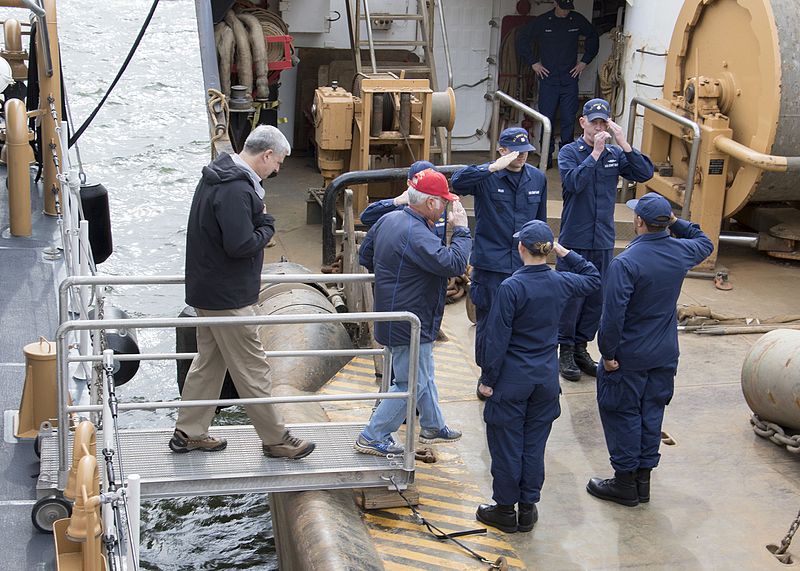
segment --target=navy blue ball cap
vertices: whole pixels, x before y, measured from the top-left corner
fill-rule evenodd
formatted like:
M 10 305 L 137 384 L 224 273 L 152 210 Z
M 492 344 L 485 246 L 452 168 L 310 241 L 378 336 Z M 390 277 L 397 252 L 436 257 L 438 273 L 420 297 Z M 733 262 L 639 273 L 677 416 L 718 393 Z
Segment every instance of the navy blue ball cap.
M 610 118 L 610 106 L 608 102 L 603 99 L 596 98 L 586 102 L 583 108 L 583 115 L 588 121 L 592 121 L 598 118 L 608 121 Z
M 434 168 L 434 166 L 431 162 L 422 160 L 415 162 L 410 166 L 407 177 L 409 181 L 418 173 L 429 168 Z
M 535 147 L 530 143 L 528 131 L 523 128 L 515 127 L 505 129 L 501 134 L 498 141 L 498 145 L 512 151 L 525 152 L 535 151 Z
M 561 8 L 563 9 L 567 9 L 571 10 L 574 9 L 574 0 L 555 0 L 557 5 Z
M 535 219 L 525 223 L 519 231 L 513 234 L 513 237 L 518 239 L 525 247 L 532 251 L 536 249 L 535 245 L 541 243 L 554 242 L 554 237 L 552 231 L 547 223 L 537 219 Z
M 662 196 L 654 192 L 650 192 L 638 199 L 633 199 L 626 202 L 626 205 L 630 208 L 648 224 L 655 226 L 668 226 L 672 216 L 672 209 L 670 203 Z

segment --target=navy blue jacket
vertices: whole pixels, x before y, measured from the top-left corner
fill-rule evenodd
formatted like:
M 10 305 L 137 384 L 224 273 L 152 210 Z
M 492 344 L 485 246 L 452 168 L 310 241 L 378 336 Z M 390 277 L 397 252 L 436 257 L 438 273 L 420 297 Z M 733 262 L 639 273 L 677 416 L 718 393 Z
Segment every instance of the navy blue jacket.
M 185 281 L 186 303 L 195 308 L 214 310 L 236 309 L 257 303 L 264 249 L 274 233 L 274 217 L 264 213 L 264 203 L 256 193 L 252 179 L 242 168 L 236 165 L 228 154 L 223 153 L 202 170 L 202 177 L 195 191 L 189 215 L 186 240 Z
M 488 171 L 489 163 L 465 167 L 454 174 L 451 180 L 453 191 L 459 195 L 474 195 L 476 225 L 475 230 L 475 246 L 471 261 L 473 267 L 489 271 L 510 274 L 523 265 L 512 235 L 533 218 L 547 222 L 547 183 L 545 175 L 527 163 L 520 175 L 518 186 L 515 187 L 507 169 L 494 172 Z
M 653 177 L 654 168 L 650 159 L 635 149 L 628 153 L 624 152 L 620 146 L 607 145 L 597 161 L 591 156 L 594 148 L 581 137 L 561 148 L 557 157 L 562 184 L 563 206 L 559 242 L 569 248 L 598 250 L 613 249 L 615 240 L 614 221 L 614 210 L 616 201 L 618 176 L 637 182 L 644 182 Z
M 556 272 L 545 264 L 523 266 L 500 285 L 486 322 L 485 341 L 483 347 L 481 383 L 493 388 L 500 379 L 504 383 L 527 384 L 558 383 L 558 363 L 557 352 L 559 319 L 564 305 L 572 296 L 586 296 L 599 289 L 601 284 L 600 275 L 595 266 L 574 252 L 570 252 L 564 259 L 568 272 Z
M 403 209 L 405 205 L 396 205 L 393 199 L 384 199 L 369 204 L 359 216 L 360 222 L 370 228 L 384 215 L 390 212 Z M 446 232 L 446 216 L 444 215 L 434 224 L 434 231 L 444 243 Z
M 598 53 L 599 39 L 596 29 L 585 17 L 576 11 L 572 11 L 564 18 L 557 17 L 553 9 L 533 19 L 521 32 L 517 41 L 517 50 L 520 57 L 530 66 L 536 62 L 533 51 L 533 44 L 538 45 L 539 56 L 538 61 L 551 72 L 548 77 L 540 79 L 540 83 L 554 85 L 569 85 L 577 82 L 578 78 L 571 77 L 570 72 L 577 63 L 578 36 L 585 36 L 585 50 L 581 60 L 588 65 Z
M 359 249 L 359 262 L 375 275 L 374 311 L 408 311 L 417 315 L 421 323 L 421 343 L 429 343 L 435 339 L 443 316 L 448 278 L 461 275 L 465 272 L 472 242 L 468 228 L 459 226 L 453 229 L 450 247 L 443 246 L 440 239 L 420 214 L 408 207 L 385 215 L 369 230 Z M 407 322 L 377 322 L 374 331 L 376 341 L 390 347 L 410 344 L 410 328 Z
M 713 244 L 697 225 L 679 219 L 670 228 L 676 238 L 670 237 L 668 230 L 638 236 L 611 262 L 605 278 L 603 310 L 598 337 L 598 346 L 605 360 L 618 360 L 621 369 L 642 370 L 667 366 L 676 363 L 679 355 L 676 305 L 686 273 L 709 256 L 713 250 Z

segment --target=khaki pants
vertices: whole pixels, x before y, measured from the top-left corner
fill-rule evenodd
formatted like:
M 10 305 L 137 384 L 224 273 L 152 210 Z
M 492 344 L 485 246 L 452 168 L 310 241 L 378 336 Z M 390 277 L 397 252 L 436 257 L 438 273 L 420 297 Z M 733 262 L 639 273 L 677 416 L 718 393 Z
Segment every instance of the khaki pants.
M 222 327 L 196 327 L 197 353 L 187 374 L 181 400 L 210 400 L 219 398 L 226 367 L 241 398 L 271 397 L 271 372 L 255 325 L 238 325 Z M 246 411 L 263 443 L 274 444 L 281 442 L 285 429 L 283 419 L 272 404 L 244 405 Z M 176 427 L 193 439 L 205 437 L 217 407 L 180 407 Z M 224 310 L 196 310 L 199 317 L 250 316 L 255 315 L 252 306 L 238 309 Z

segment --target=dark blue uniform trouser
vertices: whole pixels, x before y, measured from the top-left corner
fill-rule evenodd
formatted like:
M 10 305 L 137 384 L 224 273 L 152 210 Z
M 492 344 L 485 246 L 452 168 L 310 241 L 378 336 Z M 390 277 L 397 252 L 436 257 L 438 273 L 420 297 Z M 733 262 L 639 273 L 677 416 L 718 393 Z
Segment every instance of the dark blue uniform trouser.
M 597 398 L 599 410 L 612 467 L 617 471 L 631 472 L 641 468 L 653 468 L 658 465 L 660 457 L 661 430 L 665 407 L 670 401 L 674 392 L 674 379 L 677 367 L 676 363 L 670 366 L 638 371 L 619 369 L 609 373 L 599 363 L 597 379 Z
M 557 110 L 560 110 L 560 128 L 561 146 L 571 143 L 575 138 L 574 132 L 579 103 L 578 94 L 579 94 L 577 79 L 566 84 L 540 82 L 539 86 L 538 103 L 539 111 L 550 119 L 551 125 L 554 129 Z M 548 156 L 552 159 L 555 147 L 555 131 L 551 136 Z
M 558 383 L 533 384 L 528 383 L 518 384 L 507 383 L 500 379 L 494 389 L 493 395 L 485 402 L 484 414 L 488 446 L 492 460 L 491 471 L 493 478 L 493 499 L 497 504 L 512 505 L 519 502 L 528 503 L 538 503 L 545 475 L 544 464 L 545 445 L 550 433 L 553 421 L 560 416 L 560 387 Z
M 559 344 L 573 345 L 593 340 L 597 332 L 601 314 L 603 299 L 602 288 L 586 297 L 572 297 L 566 303 L 560 317 L 558 338 Z M 605 272 L 613 257 L 613 250 L 594 250 L 572 249 L 587 260 L 593 263 L 603 278 L 605 276 Z M 562 271 L 566 268 L 562 258 L 557 258 L 556 269 Z
M 489 271 L 473 268 L 471 273 L 470 296 L 476 311 L 476 321 L 475 354 L 476 363 L 480 368 L 481 364 L 480 354 L 482 355 L 483 340 L 485 332 L 485 324 L 493 301 L 500 284 L 512 274 Z

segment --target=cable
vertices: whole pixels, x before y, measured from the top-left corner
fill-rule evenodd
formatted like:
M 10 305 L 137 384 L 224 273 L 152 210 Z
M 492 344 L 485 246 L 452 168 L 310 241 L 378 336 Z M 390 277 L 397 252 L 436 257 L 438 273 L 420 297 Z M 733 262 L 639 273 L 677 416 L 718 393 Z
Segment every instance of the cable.
M 154 0 L 149 12 L 140 31 L 119 71 L 101 100 L 89 116 L 75 133 L 69 140 L 68 146 L 72 147 L 100 110 L 125 71 L 136 51 L 153 16 L 159 0 Z

